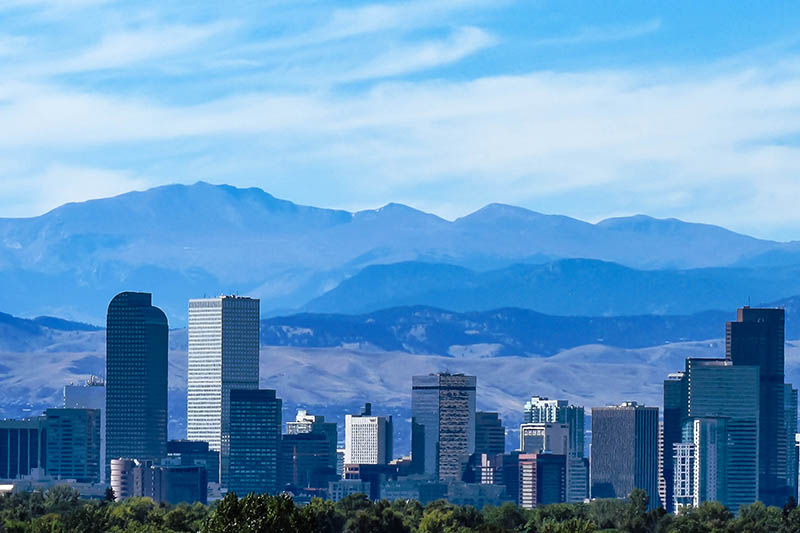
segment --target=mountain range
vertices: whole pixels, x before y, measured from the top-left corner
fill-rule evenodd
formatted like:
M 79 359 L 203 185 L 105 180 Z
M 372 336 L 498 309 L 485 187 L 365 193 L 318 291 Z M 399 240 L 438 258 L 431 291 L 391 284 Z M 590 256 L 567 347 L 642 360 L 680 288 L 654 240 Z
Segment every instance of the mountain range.
M 176 327 L 186 325 L 187 298 L 229 292 L 261 297 L 264 316 L 301 310 L 333 312 L 364 312 L 392 306 L 425 304 L 455 310 L 482 310 L 510 306 L 566 315 L 682 314 L 711 309 L 728 309 L 752 299 L 769 300 L 799 294 L 795 265 L 800 265 L 800 243 L 760 240 L 714 226 L 639 216 L 609 219 L 593 224 L 563 216 L 542 214 L 507 205 L 491 204 L 454 222 L 398 204 L 356 212 L 304 206 L 276 198 L 257 188 L 244 189 L 200 182 L 190 186 L 170 185 L 114 197 L 64 205 L 36 218 L 0 219 L 0 308 L 24 316 L 51 315 L 97 324 L 103 323 L 107 302 L 120 290 L 148 290 Z M 377 283 L 380 277 L 402 280 L 402 287 Z

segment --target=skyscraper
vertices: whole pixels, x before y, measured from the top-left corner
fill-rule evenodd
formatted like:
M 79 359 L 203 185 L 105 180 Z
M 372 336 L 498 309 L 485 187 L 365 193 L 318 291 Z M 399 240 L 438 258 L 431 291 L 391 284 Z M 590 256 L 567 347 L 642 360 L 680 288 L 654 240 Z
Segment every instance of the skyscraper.
M 412 381 L 412 459 L 416 471 L 435 476 L 442 480 L 460 480 L 462 464 L 474 451 L 475 431 L 476 377 L 459 374 L 440 373 L 423 376 L 413 376 Z
M 671 373 L 664 382 L 663 403 L 664 408 L 661 447 L 662 461 L 661 459 L 660 483 L 663 483 L 665 510 L 670 513 L 674 512 L 673 501 L 673 494 L 675 485 L 673 459 L 674 454 L 673 449 L 675 444 L 682 441 L 682 421 L 686 414 L 686 392 L 683 372 Z
M 47 470 L 47 475 L 60 479 L 73 479 L 81 483 L 99 483 L 101 478 L 100 445 L 100 435 L 101 417 L 99 409 L 69 409 L 65 408 L 55 409 L 46 409 L 45 415 Z
M 726 447 L 719 455 L 724 455 L 724 466 L 727 472 L 723 477 L 726 485 L 717 490 L 719 500 L 733 512 L 738 512 L 739 507 L 757 501 L 759 492 L 758 446 L 759 438 L 759 368 L 754 366 L 738 366 L 725 359 L 688 358 L 685 371 L 687 408 L 684 426 L 696 419 L 725 418 L 724 435 Z M 699 487 L 714 485 L 709 480 L 699 479 Z M 713 473 L 713 469 L 705 469 L 706 474 Z M 705 453 L 704 449 L 698 449 L 697 453 Z M 691 441 L 696 447 L 701 443 Z M 706 468 L 702 463 L 696 468 Z
M 635 487 L 646 490 L 650 498 L 650 508 L 658 507 L 657 457 L 658 437 L 658 408 L 641 406 L 634 402 L 626 402 L 616 406 L 592 408 L 591 485 L 591 498 L 625 498 Z
M 489 413 L 482 411 L 475 412 L 475 453 L 483 453 L 491 455 L 495 455 L 499 453 L 505 453 L 506 449 L 506 432 L 499 414 L 495 413 Z
M 64 388 L 64 406 L 68 409 L 100 409 L 100 481 L 106 481 L 106 392 L 106 384 L 99 378 L 93 375 L 82 385 L 66 385 Z
M 279 448 L 281 437 L 282 415 L 282 400 L 277 398 L 274 390 L 234 390 L 230 391 L 230 455 L 228 489 L 242 496 L 251 493 L 276 493 L 278 489 Z
M 114 458 L 159 459 L 166 456 L 167 428 L 168 324 L 166 315 L 158 308 L 151 305 L 151 293 L 122 292 L 114 297 L 108 307 L 106 337 L 106 433 L 107 461 Z
M 220 468 L 222 485 L 227 484 L 228 452 L 228 429 L 230 417 L 230 390 L 259 389 L 259 368 L 260 300 L 236 296 L 221 296 L 216 298 L 189 300 L 187 411 L 187 439 L 208 442 L 210 449 L 221 452 Z
M 372 416 L 371 409 L 371 404 L 367 403 L 360 415 L 345 415 L 345 441 L 344 464 L 386 464 L 392 460 L 393 446 L 392 448 L 393 430 L 392 417 Z
M 787 469 L 785 453 L 787 438 L 784 415 L 784 310 L 744 307 L 737 310 L 737 321 L 726 323 L 726 358 L 732 361 L 734 365 L 755 366 L 760 368 L 759 417 L 759 445 L 758 449 L 759 471 L 759 499 L 768 505 L 782 506 L 789 495 L 786 487 Z

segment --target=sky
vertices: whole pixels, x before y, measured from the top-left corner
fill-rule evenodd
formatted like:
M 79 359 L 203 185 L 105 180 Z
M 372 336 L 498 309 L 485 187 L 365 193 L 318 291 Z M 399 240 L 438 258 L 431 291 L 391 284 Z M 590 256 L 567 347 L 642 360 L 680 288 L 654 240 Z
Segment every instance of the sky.
M 373 2 L 245 0 L 210 1 L 0 0 L 0 217 L 35 216 L 68 201 L 79 201 L 170 183 L 208 182 L 260 187 L 274 195 L 303 204 L 358 210 L 399 201 L 453 220 L 494 201 L 593 221 L 638 213 L 718 224 L 755 236 L 785 240 L 800 239 L 800 6 L 795 2 L 671 1 L 420 0 Z

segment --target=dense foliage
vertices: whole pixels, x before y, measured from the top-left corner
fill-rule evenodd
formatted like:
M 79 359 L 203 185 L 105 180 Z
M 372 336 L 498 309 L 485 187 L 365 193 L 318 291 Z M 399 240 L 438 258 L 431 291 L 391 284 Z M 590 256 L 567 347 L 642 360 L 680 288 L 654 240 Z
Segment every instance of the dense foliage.
M 647 511 L 647 493 L 635 490 L 627 500 L 602 500 L 584 504 L 556 504 L 529 511 L 510 504 L 478 510 L 469 506 L 455 506 L 443 501 L 435 501 L 424 507 L 417 501 L 371 502 L 362 495 L 351 496 L 337 503 L 315 499 L 307 506 L 297 507 L 289 496 L 250 495 L 240 499 L 233 493 L 211 506 L 181 504 L 176 506 L 158 505 L 145 498 L 133 498 L 120 503 L 82 500 L 75 491 L 67 487 L 56 487 L 44 493 L 16 494 L 0 497 L 0 532 L 19 533 L 101 532 L 124 533 L 188 532 L 227 533 L 286 533 L 290 532 L 349 533 L 492 533 L 515 532 L 538 533 L 589 533 L 603 531 L 615 531 L 633 533 L 787 533 L 800 531 L 800 510 L 791 502 L 783 509 L 756 504 L 743 508 L 736 518 L 720 504 L 711 502 L 677 516 L 668 515 L 661 509 Z

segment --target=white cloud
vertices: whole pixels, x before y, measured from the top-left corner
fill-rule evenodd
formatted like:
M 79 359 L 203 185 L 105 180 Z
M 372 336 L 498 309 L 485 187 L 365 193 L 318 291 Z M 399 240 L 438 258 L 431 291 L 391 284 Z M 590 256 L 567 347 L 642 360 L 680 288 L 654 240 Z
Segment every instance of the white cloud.
M 625 27 L 599 27 L 585 28 L 575 34 L 556 37 L 538 39 L 534 40 L 534 45 L 545 46 L 551 46 L 572 45 L 625 40 L 639 37 L 653 33 L 659 30 L 661 26 L 661 21 L 657 19 L 653 19 L 639 24 Z
M 398 75 L 422 70 L 455 62 L 495 43 L 495 39 L 490 35 L 481 29 L 472 27 L 461 28 L 444 41 L 432 41 L 411 45 L 407 45 L 381 54 L 354 70 L 343 74 L 340 79 L 344 81 L 351 81 L 371 79 Z
M 36 64 L 27 70 L 31 73 L 45 75 L 119 68 L 150 60 L 166 57 L 190 49 L 216 35 L 233 27 L 233 23 L 217 23 L 213 24 L 189 26 L 179 25 L 152 27 L 132 31 L 128 30 L 118 31 L 106 34 L 98 43 L 81 52 L 66 59 Z
M 388 31 L 405 30 L 442 24 L 443 20 L 454 13 L 475 6 L 484 6 L 491 4 L 498 8 L 498 0 L 491 2 L 484 0 L 417 0 L 390 4 L 369 4 L 361 6 L 334 10 L 324 23 L 304 32 L 269 41 L 261 45 L 265 48 L 285 48 L 315 45 L 352 37 Z

